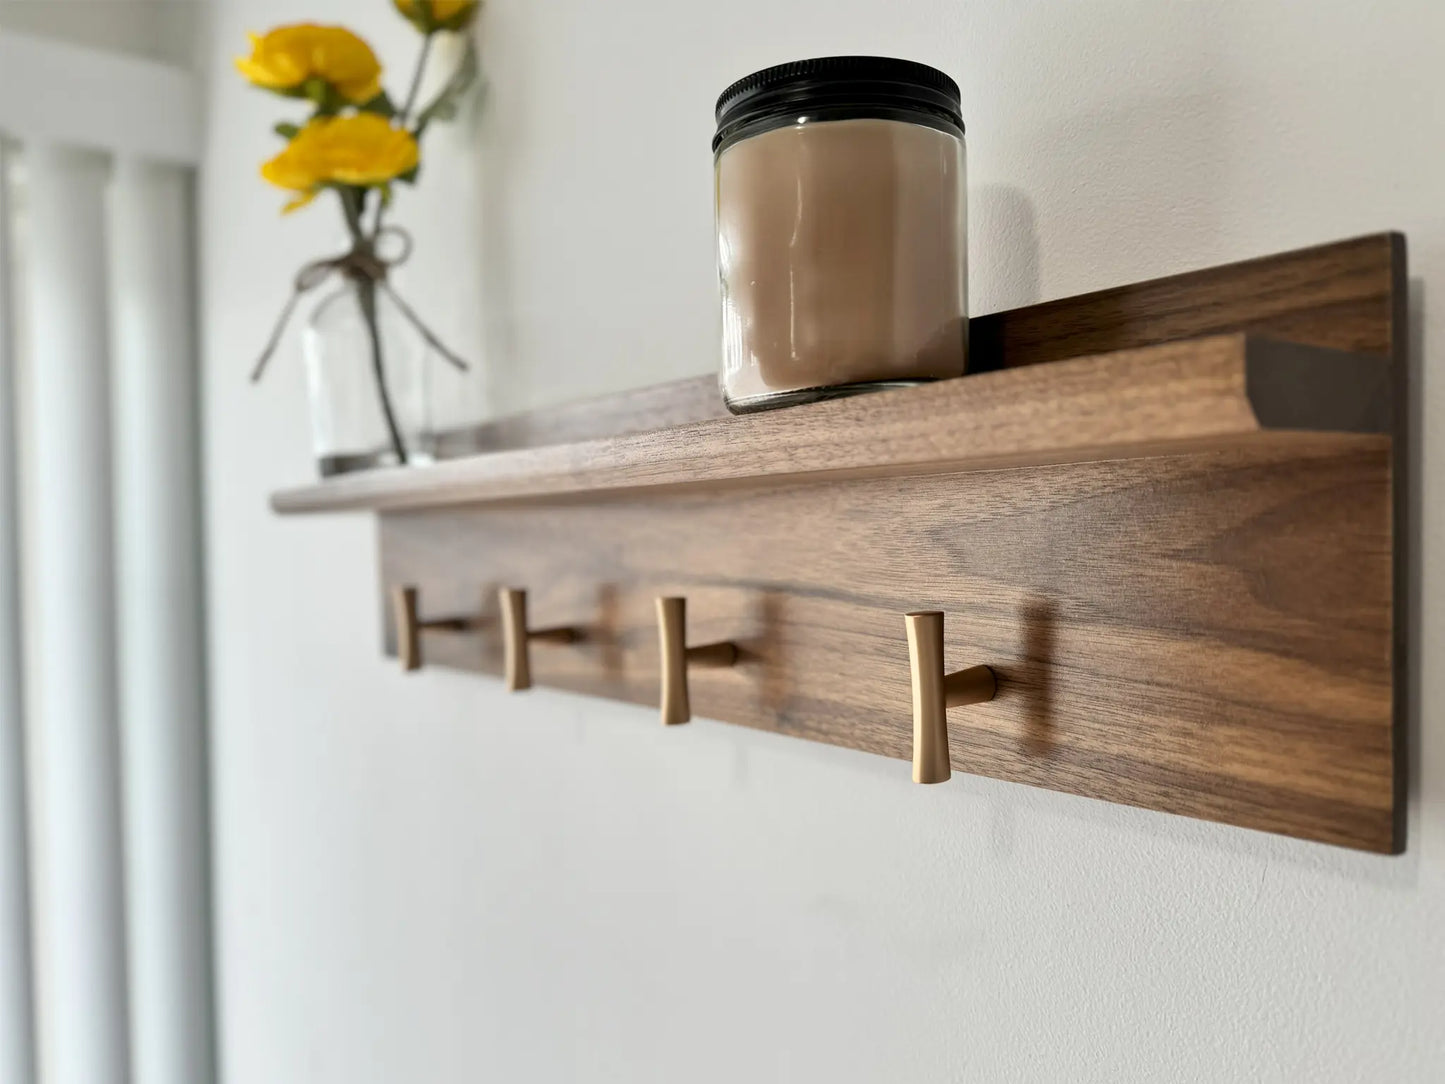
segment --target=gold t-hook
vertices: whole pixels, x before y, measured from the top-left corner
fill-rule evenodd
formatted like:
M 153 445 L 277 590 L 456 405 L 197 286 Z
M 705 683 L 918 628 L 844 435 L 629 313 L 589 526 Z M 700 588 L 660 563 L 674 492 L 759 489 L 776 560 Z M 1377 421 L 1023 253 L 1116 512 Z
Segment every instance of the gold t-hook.
M 661 663 L 661 718 L 665 726 L 689 722 L 691 717 L 688 684 L 688 667 L 693 666 L 711 668 L 726 668 L 735 665 L 739 654 L 736 645 L 728 641 L 692 647 L 686 646 L 686 599 L 678 597 L 660 597 L 656 599 Z
M 946 710 L 951 707 L 988 702 L 996 695 L 996 677 L 989 667 L 980 665 L 945 675 L 943 646 L 944 614 L 940 611 L 908 613 L 905 617 L 911 669 L 913 713 L 913 780 L 918 783 L 937 783 L 950 779 L 951 771 Z

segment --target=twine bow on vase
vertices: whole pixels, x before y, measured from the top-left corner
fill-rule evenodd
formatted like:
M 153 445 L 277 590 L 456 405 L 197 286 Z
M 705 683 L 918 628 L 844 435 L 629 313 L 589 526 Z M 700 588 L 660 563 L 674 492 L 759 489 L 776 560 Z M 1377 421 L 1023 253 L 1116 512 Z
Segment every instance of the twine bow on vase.
M 389 271 L 409 259 L 413 246 L 411 236 L 400 227 L 388 225 L 377 229 L 372 237 L 361 236 L 355 231 L 352 249 L 342 254 L 309 262 L 298 271 L 294 279 L 292 293 L 283 306 L 269 338 L 251 373 L 252 383 L 259 381 L 275 353 L 300 300 L 338 275 L 354 286 L 368 335 L 372 373 L 388 437 L 399 464 L 407 465 L 408 457 L 388 387 L 383 360 L 382 341 L 377 313 L 377 291 L 383 291 L 406 319 L 441 357 L 460 371 L 468 372 L 468 364 L 441 341 L 389 282 Z M 400 242 L 399 250 L 394 255 L 385 255 L 381 250 L 387 238 Z

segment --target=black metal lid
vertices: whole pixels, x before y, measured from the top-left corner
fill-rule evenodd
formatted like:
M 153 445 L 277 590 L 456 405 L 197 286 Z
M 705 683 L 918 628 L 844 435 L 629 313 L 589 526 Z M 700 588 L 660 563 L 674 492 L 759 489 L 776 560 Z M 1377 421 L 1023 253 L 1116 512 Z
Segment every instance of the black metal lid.
M 761 70 L 736 81 L 723 92 L 716 105 L 717 132 L 713 141 L 713 150 L 759 132 L 804 121 L 873 117 L 911 121 L 963 134 L 960 93 L 955 81 L 939 70 L 917 62 L 884 57 L 842 56 L 795 61 Z

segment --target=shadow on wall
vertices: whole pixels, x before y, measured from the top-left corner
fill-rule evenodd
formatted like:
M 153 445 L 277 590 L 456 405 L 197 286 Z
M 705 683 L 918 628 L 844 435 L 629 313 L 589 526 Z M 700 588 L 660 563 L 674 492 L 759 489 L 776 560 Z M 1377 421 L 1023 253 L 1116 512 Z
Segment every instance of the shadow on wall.
M 979 205 L 970 225 L 980 237 L 972 312 L 985 313 L 1180 271 L 1238 256 L 1223 228 L 1239 117 L 1254 107 L 1229 66 L 1234 22 L 1222 5 L 1161 5 L 1139 0 L 1085 0 L 1052 8 L 1048 19 L 1019 22 L 1005 16 L 987 15 L 1000 47 L 970 64 L 958 64 L 966 102 L 980 103 L 980 123 L 969 130 L 970 161 L 979 177 L 1017 184 L 1014 207 Z M 1028 213 L 1047 264 L 992 266 L 995 258 L 1015 259 L 1008 249 L 1021 227 L 997 235 L 995 225 Z M 1005 252 L 995 255 L 990 247 L 1002 236 Z M 1038 67 L 1039 56 L 1054 58 L 1045 70 Z M 1032 72 L 1021 84 L 1018 72 Z
M 1412 278 L 1409 283 L 1408 345 L 1405 384 L 1409 405 L 1403 421 L 1405 428 L 1403 523 L 1402 543 L 1397 547 L 1397 559 L 1403 563 L 1403 586 L 1397 590 L 1398 604 L 1404 609 L 1400 619 L 1407 643 L 1415 649 L 1407 654 L 1404 673 L 1398 678 L 1404 700 L 1405 720 L 1396 734 L 1403 732 L 1408 768 L 1404 782 L 1406 815 L 1413 819 L 1406 832 L 1407 853 L 1418 854 L 1420 827 L 1418 815 L 1423 780 L 1426 776 L 1422 715 L 1422 667 L 1421 649 L 1425 641 L 1421 601 L 1424 596 L 1424 526 L 1423 505 L 1425 404 L 1427 400 L 1424 355 L 1426 295 L 1424 279 Z M 1432 763 L 1428 770 L 1430 779 L 1445 776 L 1445 764 Z M 1436 742 L 1434 760 L 1440 760 L 1445 752 L 1445 743 Z
M 971 314 L 989 313 L 1032 305 L 1041 300 L 1040 246 L 1033 203 L 1023 189 L 1007 184 L 984 184 L 969 190 L 969 310 Z
M 1221 202 L 1225 193 L 1229 107 L 1221 105 L 1222 91 L 1210 90 L 1132 102 L 1128 106 L 1073 117 L 1032 135 L 1027 156 L 1031 191 L 1035 193 L 1040 235 L 1047 237 L 1050 266 L 1068 269 L 1067 277 L 1049 286 L 1049 299 L 1191 269 L 1228 256 Z

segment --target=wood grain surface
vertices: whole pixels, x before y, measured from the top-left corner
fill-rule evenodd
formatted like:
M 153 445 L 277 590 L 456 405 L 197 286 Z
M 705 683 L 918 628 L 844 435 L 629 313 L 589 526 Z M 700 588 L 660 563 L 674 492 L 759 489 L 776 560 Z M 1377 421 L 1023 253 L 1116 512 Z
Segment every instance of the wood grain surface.
M 1399 323 L 1396 303 L 1403 294 L 1404 237 L 1397 233 L 1382 233 L 1119 287 L 975 318 L 970 324 L 971 365 L 976 369 L 1022 366 L 1224 332 L 1242 331 L 1299 343 L 1392 357 L 1405 330 Z
M 496 419 L 483 424 L 444 432 L 439 437 L 438 458 L 449 459 L 491 452 L 584 441 L 658 429 L 730 416 L 721 398 L 717 374 L 711 373 L 704 376 L 669 382 Z
M 534 682 L 655 707 L 660 679 L 654 599 L 661 594 L 687 598 L 689 642 L 733 641 L 742 651 L 736 668 L 690 675 L 695 715 L 908 759 L 912 711 L 903 614 L 926 608 L 946 612 L 948 669 L 987 664 L 1000 676 L 995 701 L 949 712 L 953 768 L 1117 802 L 1381 852 L 1402 846 L 1394 814 L 1397 747 L 1392 722 L 1390 439 L 1356 434 L 1304 449 L 1240 448 L 1138 460 L 825 482 L 574 496 L 564 501 L 387 513 L 381 520 L 382 580 L 422 587 L 423 615 L 450 613 L 503 583 L 527 587 L 533 622 L 582 628 L 582 642 L 533 649 Z M 502 639 L 495 619 L 471 634 L 424 633 L 427 663 L 501 674 Z M 635 725 L 659 725 L 649 711 Z
M 416 469 L 375 470 L 276 495 L 273 505 L 281 513 L 427 507 L 643 487 L 705 485 L 762 478 L 788 479 L 817 474 L 840 478 L 910 468 L 961 470 L 1154 454 L 1178 444 L 1246 440 L 1281 432 L 1387 432 L 1390 420 L 1390 366 L 1374 356 L 1260 340 L 1236 333 L 1008 370 L 790 409 L 608 438 L 489 454 Z

